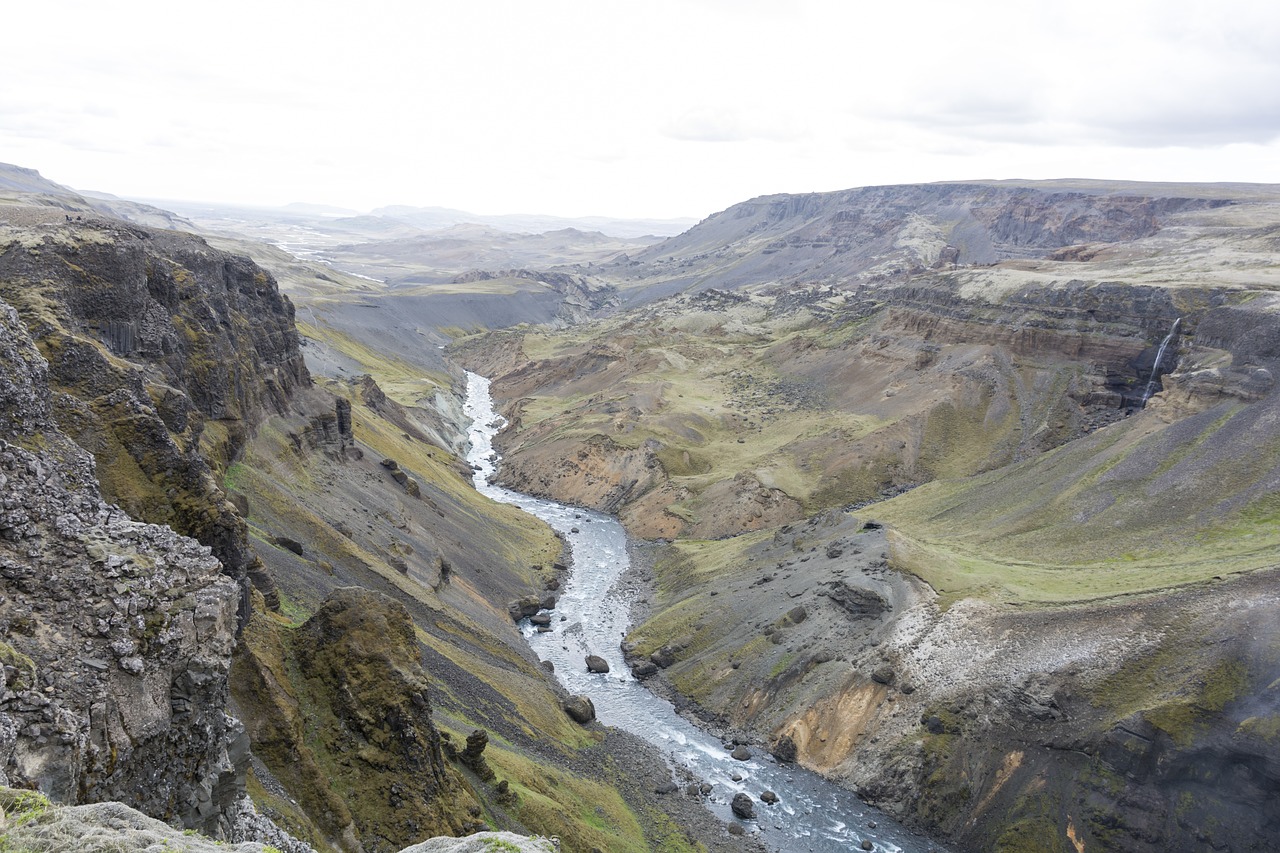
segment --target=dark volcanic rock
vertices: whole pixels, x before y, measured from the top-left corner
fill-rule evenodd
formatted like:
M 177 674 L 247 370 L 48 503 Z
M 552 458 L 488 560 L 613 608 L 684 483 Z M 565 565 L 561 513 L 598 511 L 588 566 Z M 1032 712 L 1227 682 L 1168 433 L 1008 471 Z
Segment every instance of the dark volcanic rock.
M 749 795 L 743 792 L 738 792 L 734 796 L 731 802 L 731 809 L 734 815 L 742 819 L 755 819 L 754 801 Z
M 849 584 L 843 580 L 836 580 L 825 583 L 819 592 L 839 607 L 850 617 L 856 619 L 878 618 L 890 608 L 888 602 L 876 592 Z
M 596 719 L 594 706 L 589 697 L 581 695 L 576 695 L 564 700 L 563 707 L 566 713 L 577 722 L 584 725 Z
M 270 414 L 284 412 L 297 391 L 311 386 L 295 329 L 293 307 L 270 276 L 249 259 L 212 249 L 199 237 L 96 219 L 69 227 L 65 234 L 9 243 L 0 252 L 0 298 L 10 300 L 50 357 L 50 377 L 60 388 L 55 414 L 62 431 L 96 456 L 103 495 L 137 519 L 167 525 L 213 549 L 225 572 L 242 585 L 240 622 L 247 620 L 248 574 L 253 558 L 243 520 L 229 501 L 203 453 L 228 461 L 236 458 L 253 428 Z M 218 432 L 206 435 L 205 421 L 218 421 Z
M 529 594 L 508 604 L 508 611 L 514 621 L 519 621 L 537 614 L 543 608 L 541 596 L 535 594 Z
M 586 656 L 586 661 L 587 671 L 591 673 L 604 674 L 610 672 L 610 667 L 607 661 L 601 657 L 595 654 Z
M 895 678 L 896 674 L 893 668 L 888 666 L 883 666 L 875 669 L 871 674 L 872 680 L 879 684 L 888 685 L 892 684 Z
M 797 745 L 790 735 L 784 734 L 775 741 L 771 750 L 771 754 L 780 762 L 785 763 L 794 763 L 797 759 Z
M 633 666 L 631 670 L 634 677 L 641 679 L 647 678 L 657 673 L 659 668 L 651 661 L 641 661 Z
M 650 654 L 650 661 L 656 666 L 660 668 L 668 668 L 676 662 L 675 651 L 671 646 L 667 645 Z
M 224 713 L 238 592 L 206 547 L 165 527 L 137 522 L 101 500 L 89 455 L 65 437 L 54 422 L 46 367 L 12 308 L 0 301 L 0 623 L 6 628 L 0 651 L 6 665 L 0 671 L 0 731 L 0 766 L 11 785 L 32 785 L 62 803 L 125 800 L 157 817 L 213 833 L 242 791 L 247 757 L 240 726 Z
M 303 545 L 299 542 L 290 538 L 281 536 L 277 536 L 274 540 L 275 544 L 299 556 L 304 555 L 304 550 Z

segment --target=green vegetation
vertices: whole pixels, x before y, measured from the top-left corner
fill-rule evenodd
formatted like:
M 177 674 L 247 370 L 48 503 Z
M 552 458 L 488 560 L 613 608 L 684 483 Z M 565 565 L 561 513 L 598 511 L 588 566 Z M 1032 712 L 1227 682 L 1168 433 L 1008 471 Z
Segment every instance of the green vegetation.
M 931 483 L 876 507 L 877 515 L 896 526 L 892 541 L 895 564 L 914 572 L 932 584 L 946 603 L 967 596 L 1038 603 L 1085 601 L 1185 585 L 1274 565 L 1280 552 L 1280 503 L 1257 483 L 1261 473 L 1280 463 L 1280 444 L 1267 433 L 1249 431 L 1256 442 L 1249 453 L 1216 454 L 1213 436 L 1228 429 L 1240 430 L 1233 420 L 1251 414 L 1237 407 L 1192 417 L 1171 436 L 1172 428 L 1135 418 L 1017 465 L 966 479 Z M 1252 492 L 1258 496 L 1240 506 L 1235 496 Z
M 51 812 L 54 807 L 46 796 L 37 791 L 8 788 L 0 788 L 0 808 L 8 824 L 12 827 L 40 820 Z
M 300 335 L 330 347 L 359 364 L 364 372 L 369 373 L 388 396 L 402 405 L 409 406 L 419 405 L 423 399 L 431 399 L 439 390 L 450 388 L 451 380 L 446 374 L 430 372 L 376 349 L 376 344 L 360 340 L 326 323 L 309 323 L 299 319 L 296 324 Z
M 1230 703 L 1246 695 L 1250 686 L 1249 670 L 1243 661 L 1228 657 L 1201 642 L 1193 641 L 1198 629 L 1192 622 L 1173 625 L 1170 635 L 1151 653 L 1134 659 L 1101 683 L 1093 692 L 1093 702 L 1112 711 L 1114 719 L 1122 719 L 1134 713 L 1142 713 L 1146 720 L 1167 734 L 1177 746 L 1188 747 L 1195 737 L 1217 721 Z
M 0 666 L 11 667 L 16 670 L 16 674 L 8 684 L 9 689 L 16 693 L 31 689 L 36 686 L 37 680 L 36 665 L 30 657 L 18 651 L 6 642 L 0 640 Z

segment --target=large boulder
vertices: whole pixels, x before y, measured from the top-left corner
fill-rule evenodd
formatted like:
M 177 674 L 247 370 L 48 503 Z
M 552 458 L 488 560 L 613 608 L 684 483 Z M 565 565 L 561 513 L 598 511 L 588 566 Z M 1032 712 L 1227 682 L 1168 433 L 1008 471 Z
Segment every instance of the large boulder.
M 610 667 L 607 661 L 603 658 L 597 655 L 592 654 L 586 656 L 585 660 L 587 669 L 589 673 L 604 674 L 610 672 Z
M 797 745 L 790 735 L 784 734 L 775 741 L 771 749 L 771 753 L 775 759 L 782 763 L 794 763 L 797 759 Z
M 586 695 L 576 695 L 568 698 L 562 704 L 563 709 L 571 718 L 580 724 L 586 725 L 595 719 L 595 711 L 593 703 Z

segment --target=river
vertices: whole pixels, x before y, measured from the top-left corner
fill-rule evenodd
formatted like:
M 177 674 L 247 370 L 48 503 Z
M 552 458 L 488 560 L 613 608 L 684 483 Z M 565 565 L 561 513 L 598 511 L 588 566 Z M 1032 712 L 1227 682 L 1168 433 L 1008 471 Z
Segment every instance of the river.
M 572 693 L 590 696 L 601 723 L 630 732 L 658 746 L 673 760 L 713 786 L 705 804 L 724 822 L 738 821 L 728 806 L 735 793 L 747 792 L 755 801 L 756 820 L 742 823 L 774 850 L 841 853 L 860 849 L 864 839 L 872 842 L 874 850 L 895 853 L 923 853 L 944 849 L 938 844 L 911 833 L 846 790 L 794 765 L 780 765 L 765 753 L 744 761 L 734 760 L 719 739 L 698 728 L 631 676 L 619 646 L 629 623 L 629 603 L 617 583 L 629 566 L 626 535 L 620 523 L 611 516 L 518 493 L 490 483 L 499 462 L 491 441 L 504 422 L 494 411 L 487 378 L 468 372 L 465 412 L 472 420 L 468 460 L 473 466 L 475 488 L 492 499 L 517 506 L 546 522 L 564 538 L 572 552 L 571 573 L 559 593 L 550 633 L 539 633 L 525 620 L 521 628 L 539 658 L 553 662 L 557 679 Z M 607 660 L 611 671 L 603 676 L 586 672 L 585 655 L 596 654 Z M 776 792 L 781 802 L 769 806 L 758 799 L 764 790 Z

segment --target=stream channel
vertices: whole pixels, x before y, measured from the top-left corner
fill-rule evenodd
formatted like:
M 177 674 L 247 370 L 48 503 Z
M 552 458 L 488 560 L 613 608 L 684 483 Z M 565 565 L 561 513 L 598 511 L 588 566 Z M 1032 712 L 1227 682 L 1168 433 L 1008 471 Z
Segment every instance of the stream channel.
M 670 759 L 714 787 L 704 802 L 722 821 L 737 822 L 728 805 L 736 792 L 747 792 L 755 801 L 756 821 L 741 821 L 749 833 L 759 829 L 761 840 L 775 851 L 860 851 L 863 840 L 871 840 L 874 850 L 910 853 L 944 850 L 940 845 L 908 831 L 885 815 L 858 800 L 854 794 L 794 765 L 780 765 L 765 753 L 744 761 L 733 760 L 721 741 L 678 714 L 670 703 L 654 695 L 630 674 L 619 645 L 629 626 L 629 602 L 617 583 L 630 565 L 625 531 L 615 517 L 522 494 L 491 484 L 499 460 L 491 441 L 505 421 L 494 411 L 487 378 L 468 372 L 465 411 L 472 421 L 467 461 L 473 466 L 475 486 L 484 496 L 517 506 L 547 523 L 563 537 L 572 551 L 571 573 L 559 593 L 550 633 L 538 633 L 525 619 L 520 627 L 539 658 L 553 662 L 556 677 L 570 693 L 589 696 L 601 723 L 630 732 L 659 747 Z M 598 654 L 609 663 L 609 674 L 589 674 L 584 663 L 586 654 Z M 776 792 L 781 802 L 770 806 L 758 800 L 765 789 Z

